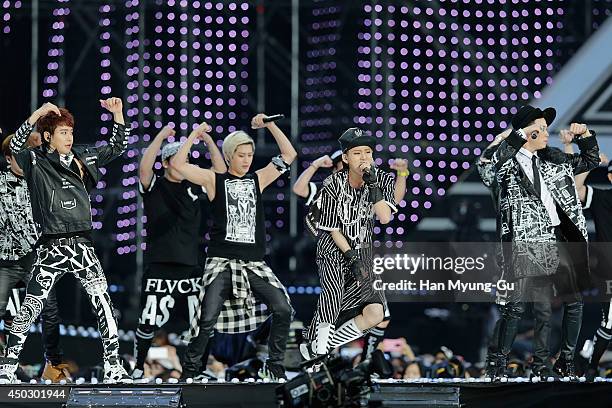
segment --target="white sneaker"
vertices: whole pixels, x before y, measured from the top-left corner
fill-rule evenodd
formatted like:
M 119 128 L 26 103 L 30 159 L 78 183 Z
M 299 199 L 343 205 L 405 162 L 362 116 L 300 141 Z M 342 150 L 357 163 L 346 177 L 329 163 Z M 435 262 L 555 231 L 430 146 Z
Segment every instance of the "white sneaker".
M 135 381 L 128 375 L 126 371 L 120 363 L 119 357 L 116 357 L 104 362 L 104 378 L 103 382 L 106 384 L 114 384 L 116 383 L 131 384 Z
M 135 384 L 145 384 L 151 382 L 152 378 L 146 377 L 144 377 L 144 372 L 142 369 L 136 368 L 132 371 L 131 379 L 132 378 Z

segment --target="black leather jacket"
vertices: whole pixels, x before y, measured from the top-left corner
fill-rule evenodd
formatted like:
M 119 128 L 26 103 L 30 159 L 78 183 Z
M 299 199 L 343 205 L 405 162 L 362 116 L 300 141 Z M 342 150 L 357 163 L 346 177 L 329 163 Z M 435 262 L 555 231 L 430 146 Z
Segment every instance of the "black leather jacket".
M 74 158 L 79 160 L 86 175 L 82 178 L 76 173 L 62 164 L 57 151 L 50 153 L 40 148 L 25 148 L 26 140 L 34 128 L 26 121 L 18 130 L 10 145 L 13 154 L 19 166 L 23 170 L 30 194 L 34 219 L 41 227 L 42 235 L 55 234 L 63 234 L 82 231 L 88 231 L 92 229 L 91 207 L 89 193 L 96 185 L 102 175 L 99 168 L 118 157 L 126 150 L 129 133 L 131 129 L 117 123 L 113 124 L 112 135 L 108 144 L 100 147 L 85 145 L 73 146 L 72 151 Z

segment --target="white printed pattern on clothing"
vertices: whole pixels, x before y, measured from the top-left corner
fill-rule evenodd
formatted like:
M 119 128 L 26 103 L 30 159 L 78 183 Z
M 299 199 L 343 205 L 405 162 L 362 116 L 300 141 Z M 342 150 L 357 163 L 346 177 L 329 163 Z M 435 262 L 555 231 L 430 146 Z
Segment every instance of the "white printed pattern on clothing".
M 3 232 L 0 236 L 0 259 L 11 261 L 17 260 L 24 256 L 31 251 L 34 244 L 37 240 L 39 235 L 38 228 L 33 219 L 30 197 L 25 179 L 16 177 L 11 171 L 2 171 L 0 174 L 0 228 Z
M 225 180 L 226 206 L 227 219 L 225 240 L 232 242 L 255 244 L 256 216 L 256 185 L 254 180 L 250 179 L 241 179 L 239 180 Z

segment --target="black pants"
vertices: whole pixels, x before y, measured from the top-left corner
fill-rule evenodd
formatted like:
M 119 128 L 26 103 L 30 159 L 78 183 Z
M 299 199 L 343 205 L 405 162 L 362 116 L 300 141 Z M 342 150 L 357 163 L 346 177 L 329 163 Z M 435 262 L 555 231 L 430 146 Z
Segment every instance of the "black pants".
M 172 323 L 184 321 L 186 324 L 191 321 L 191 317 L 198 305 L 199 285 L 201 280 L 202 270 L 201 266 L 194 266 L 171 263 L 151 263 L 146 266 L 142 280 L 141 301 L 138 326 L 136 330 L 134 346 L 134 355 L 136 359 L 135 368 L 142 370 L 149 350 L 157 331 L 168 322 Z M 206 352 L 202 360 L 206 362 L 208 357 Z
M 573 361 L 582 321 L 583 305 L 582 298 L 578 289 L 576 277 L 571 254 L 563 244 L 565 240 L 558 227 L 557 234 L 559 254 L 559 264 L 556 275 L 550 276 L 530 277 L 519 280 L 505 305 L 500 306 L 501 318 L 495 329 L 489 351 L 500 356 L 508 356 L 517 333 L 519 321 L 526 309 L 527 305 L 531 306 L 534 316 L 535 323 L 534 330 L 534 365 L 544 365 L 548 363 L 550 357 L 549 342 L 551 328 L 550 323 L 552 312 L 551 303 L 555 295 L 559 296 L 563 301 L 564 308 L 560 357 L 569 361 Z
M 215 327 L 224 302 L 232 295 L 232 278 L 230 270 L 224 270 L 215 279 L 206 289 L 201 307 L 202 311 L 199 323 L 200 329 L 197 337 L 192 339 L 185 354 L 183 365 L 183 377 L 191 376 L 200 372 L 202 356 Z M 268 345 L 270 363 L 279 364 L 283 363 L 287 339 L 291 320 L 292 310 L 283 291 L 275 287 L 251 272 L 247 272 L 250 285 L 253 294 L 264 302 L 272 312 L 272 322 Z
M 55 288 L 50 291 L 46 304 L 41 313 L 42 329 L 42 339 L 45 350 L 45 358 L 54 365 L 61 364 L 63 357 L 63 353 L 60 347 L 60 333 L 59 326 L 60 322 L 58 305 Z M 20 282 L 26 287 L 32 275 L 32 266 L 34 259 L 34 254 L 30 253 L 13 264 L 0 266 L 0 318 L 4 317 L 5 315 L 12 289 L 17 287 Z M 10 327 L 12 323 L 12 316 L 10 320 L 5 317 L 5 327 Z M 9 330 L 5 330 L 7 334 Z

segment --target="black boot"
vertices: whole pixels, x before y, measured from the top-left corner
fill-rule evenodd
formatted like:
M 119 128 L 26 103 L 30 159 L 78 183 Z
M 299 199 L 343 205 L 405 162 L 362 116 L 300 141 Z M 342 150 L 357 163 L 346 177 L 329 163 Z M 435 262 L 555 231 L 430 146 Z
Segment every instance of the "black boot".
M 553 371 L 561 378 L 567 377 L 573 381 L 577 380 L 576 369 L 573 361 L 560 357 L 556 362 L 553 367 Z
M 536 365 L 532 367 L 532 373 L 530 378 L 539 377 L 540 381 L 544 382 L 548 381 L 548 378 L 553 378 L 553 380 L 558 380 L 559 376 L 555 372 L 549 365 Z
M 502 378 L 507 377 L 506 367 L 507 363 L 507 357 L 500 353 L 498 354 L 488 354 L 485 363 L 485 378 L 491 378 L 492 381 L 498 381 Z
M 283 365 L 279 363 L 274 363 L 267 360 L 262 368 L 259 372 L 259 376 L 263 379 L 268 379 L 273 382 L 283 382 L 287 380 L 286 374 L 285 373 L 285 369 Z

